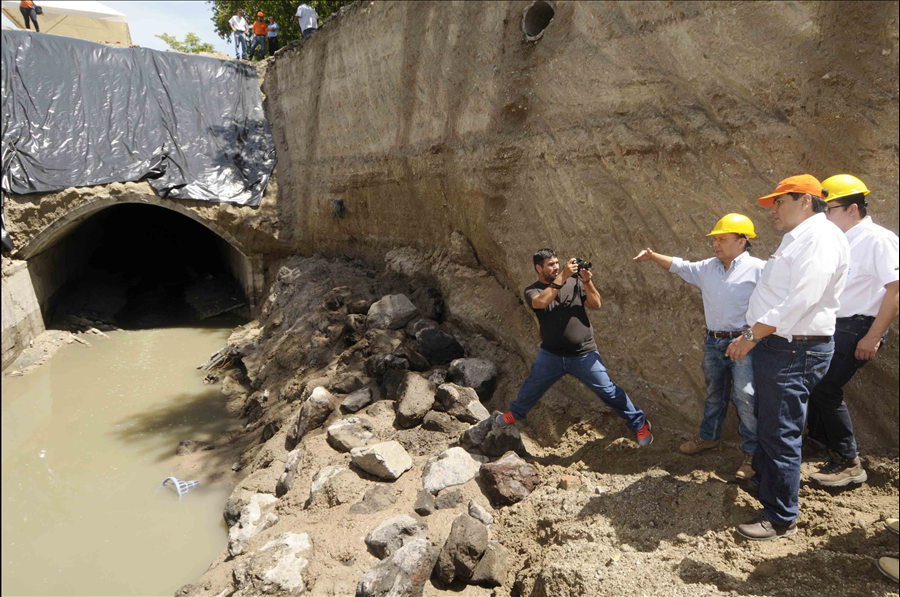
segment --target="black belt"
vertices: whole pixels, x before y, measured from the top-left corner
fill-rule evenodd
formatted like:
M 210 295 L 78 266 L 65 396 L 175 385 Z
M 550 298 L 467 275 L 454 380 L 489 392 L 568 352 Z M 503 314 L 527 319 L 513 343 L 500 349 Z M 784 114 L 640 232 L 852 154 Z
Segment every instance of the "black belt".
M 837 318 L 838 321 L 859 321 L 874 322 L 875 318 L 874 316 L 858 315 L 849 317 Z
M 827 341 L 832 339 L 832 336 L 812 335 L 792 335 L 793 340 L 808 341 Z
M 742 335 L 742 331 L 729 331 L 725 332 L 715 331 L 711 331 L 707 330 L 707 336 L 719 339 L 733 339 L 738 337 Z

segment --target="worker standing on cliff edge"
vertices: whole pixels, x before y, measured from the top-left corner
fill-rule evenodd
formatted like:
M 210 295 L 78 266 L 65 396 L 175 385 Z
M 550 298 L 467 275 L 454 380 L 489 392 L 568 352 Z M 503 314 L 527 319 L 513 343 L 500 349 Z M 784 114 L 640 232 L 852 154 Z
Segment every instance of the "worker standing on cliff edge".
M 653 440 L 650 423 L 645 419 L 643 411 L 635 407 L 628 395 L 611 381 L 597 348 L 592 328 L 585 309 L 599 309 L 602 301 L 599 292 L 593 285 L 590 265 L 573 258 L 562 267 L 555 251 L 549 248 L 540 250 L 533 255 L 533 264 L 539 280 L 524 290 L 525 303 L 535 312 L 539 322 L 542 344 L 537 358 L 532 365 L 530 376 L 524 383 L 507 413 L 497 415 L 496 422 L 503 426 L 522 420 L 538 402 L 547 390 L 566 374 L 571 374 L 593 391 L 599 398 L 625 420 L 629 429 L 636 433 L 638 445 L 649 446 Z
M 750 325 L 727 349 L 726 356 L 740 363 L 751 350 L 757 398 L 758 445 L 753 461 L 754 476 L 750 482 L 758 485 L 758 497 L 763 507 L 758 518 L 737 527 L 738 534 L 752 540 L 767 541 L 797 534 L 802 436 L 810 393 L 827 372 L 834 350 L 833 337 L 840 296 L 845 287 L 851 252 L 844 234 L 825 217 L 826 204 L 821 183 L 809 174 L 782 180 L 774 192 L 759 199 L 760 206 L 769 207 L 774 225 L 785 233 L 780 246 L 769 258 L 749 302 L 747 321 Z
M 850 249 L 850 266 L 846 286 L 840 298 L 835 335 L 835 352 L 827 373 L 810 396 L 807 421 L 808 433 L 803 448 L 819 446 L 828 450 L 831 459 L 811 479 L 821 485 L 831 487 L 862 483 L 868 478 L 859 458 L 851 419 L 844 397 L 843 388 L 862 367 L 876 355 L 900 309 L 898 305 L 898 235 L 874 223 L 867 213 L 868 187 L 858 178 L 844 174 L 831 177 L 823 182 L 823 188 L 828 191 L 826 217 L 845 233 Z
M 738 415 L 744 458 L 735 475 L 738 480 L 747 480 L 753 477 L 752 459 L 756 451 L 757 439 L 756 397 L 752 359 L 749 353 L 743 361 L 734 361 L 725 355 L 732 340 L 738 337 L 747 326 L 746 317 L 749 301 L 762 273 L 765 262 L 749 255 L 751 238 L 756 236 L 752 221 L 744 215 L 732 213 L 722 217 L 708 235 L 713 237 L 714 258 L 691 263 L 680 258 L 659 254 L 648 247 L 635 257 L 634 261 L 653 261 L 701 290 L 706 324 L 703 365 L 707 391 L 703 418 L 698 437 L 681 445 L 679 449 L 683 453 L 692 455 L 718 447 L 729 404 L 733 399 Z

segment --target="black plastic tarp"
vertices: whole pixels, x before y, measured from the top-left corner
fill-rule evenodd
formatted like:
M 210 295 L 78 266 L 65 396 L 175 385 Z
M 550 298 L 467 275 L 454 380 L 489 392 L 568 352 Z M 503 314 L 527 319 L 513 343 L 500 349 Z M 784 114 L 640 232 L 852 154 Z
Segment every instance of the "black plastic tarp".
M 275 164 L 274 141 L 265 115 L 255 67 L 243 62 L 138 48 L 120 49 L 67 37 L 4 29 L 2 35 L 2 134 L 3 152 L 13 151 L 1 183 L 4 191 L 21 194 L 58 191 L 70 187 L 140 180 L 146 178 L 161 197 L 258 206 Z

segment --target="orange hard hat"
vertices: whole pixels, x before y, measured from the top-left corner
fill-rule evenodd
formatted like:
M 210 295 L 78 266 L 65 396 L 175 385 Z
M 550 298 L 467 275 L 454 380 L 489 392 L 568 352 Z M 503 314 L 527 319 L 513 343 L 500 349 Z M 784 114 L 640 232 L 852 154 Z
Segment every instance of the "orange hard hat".
M 793 176 L 783 180 L 779 183 L 774 192 L 758 199 L 759 204 L 765 207 L 770 207 L 774 204 L 774 199 L 780 195 L 791 193 L 798 193 L 809 194 L 816 197 L 823 198 L 824 196 L 822 185 L 816 178 L 808 174 Z
M 263 17 L 264 15 L 264 13 L 260 11 L 260 12 L 257 13 L 258 18 L 259 17 Z

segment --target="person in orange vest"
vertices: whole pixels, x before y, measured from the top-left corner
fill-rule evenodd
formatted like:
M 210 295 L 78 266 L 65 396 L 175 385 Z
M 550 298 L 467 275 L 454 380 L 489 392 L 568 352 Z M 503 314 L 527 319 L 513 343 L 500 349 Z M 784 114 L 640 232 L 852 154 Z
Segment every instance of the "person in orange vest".
M 739 430 L 743 439 L 740 447 L 745 456 L 734 477 L 744 482 L 754 476 L 752 461 L 757 445 L 757 418 L 755 413 L 756 397 L 752 360 L 750 356 L 739 362 L 726 357 L 726 352 L 732 340 L 740 336 L 747 325 L 746 316 L 750 298 L 761 276 L 765 262 L 749 255 L 750 240 L 756 236 L 752 221 L 744 215 L 733 213 L 722 217 L 708 235 L 713 237 L 714 257 L 703 261 L 691 262 L 657 253 L 648 247 L 635 257 L 634 261 L 652 261 L 701 289 L 706 325 L 703 365 L 707 391 L 703 417 L 698 437 L 682 444 L 679 449 L 682 453 L 692 455 L 718 447 L 730 400 L 734 402 L 739 421 Z
M 267 45 L 266 40 L 268 29 L 268 24 L 264 21 L 264 12 L 258 12 L 257 17 L 253 24 L 254 37 L 249 50 L 249 61 L 255 59 L 256 48 L 261 45 L 262 51 L 262 59 L 267 58 Z

